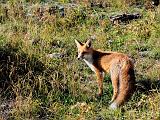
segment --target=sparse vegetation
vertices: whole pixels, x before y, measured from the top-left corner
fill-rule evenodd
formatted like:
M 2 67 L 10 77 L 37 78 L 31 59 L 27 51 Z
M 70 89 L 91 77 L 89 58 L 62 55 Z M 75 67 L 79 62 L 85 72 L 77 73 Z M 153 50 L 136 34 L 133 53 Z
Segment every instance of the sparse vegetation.
M 46 0 L 36 0 L 33 2 L 30 0 L 1 0 L 0 7 L 0 92 L 0 119 L 5 120 L 9 119 L 18 120 L 28 119 L 35 120 L 55 120 L 62 119 L 67 120 L 71 119 L 76 120 L 84 120 L 127 119 L 139 120 L 144 119 L 152 119 L 156 120 L 160 119 L 160 6 L 153 6 L 149 0 L 125 0 L 125 2 L 122 0 L 96 0 L 96 2 L 85 0 L 76 0 L 71 2 L 70 0 L 58 0 L 54 1 Z M 97 85 L 95 76 L 87 66 L 82 62 L 76 60 L 77 54 L 77 50 L 74 41 L 76 39 L 83 41 L 91 37 L 94 38 L 93 43 L 96 49 L 117 51 L 125 53 L 131 56 L 135 59 L 135 64 L 137 85 L 137 89 L 132 98 L 122 107 L 115 111 L 108 110 L 109 101 L 112 95 L 112 87 L 109 76 L 105 76 L 104 87 L 104 95 L 100 98 L 96 98 Z M 126 23 L 118 24 L 112 24 L 109 19 L 109 16 L 124 13 L 133 13 L 136 12 L 142 14 L 142 18 L 130 21 Z

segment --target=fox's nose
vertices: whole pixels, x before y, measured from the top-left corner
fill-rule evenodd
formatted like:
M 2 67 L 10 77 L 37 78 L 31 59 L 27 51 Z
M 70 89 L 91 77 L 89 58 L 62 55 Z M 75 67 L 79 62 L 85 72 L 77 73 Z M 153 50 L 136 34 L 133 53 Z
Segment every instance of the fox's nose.
M 83 59 L 83 55 L 80 53 L 79 52 L 77 59 L 79 60 Z
M 83 58 L 83 56 L 78 56 L 77 58 L 78 60 L 82 60 Z
M 81 59 L 77 57 L 78 61 L 79 60 Z

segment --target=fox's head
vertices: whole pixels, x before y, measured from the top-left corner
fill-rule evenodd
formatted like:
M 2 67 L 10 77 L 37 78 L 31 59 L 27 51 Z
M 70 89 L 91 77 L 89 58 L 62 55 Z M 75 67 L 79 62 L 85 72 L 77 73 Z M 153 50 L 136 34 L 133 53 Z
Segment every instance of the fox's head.
M 89 40 L 85 43 L 82 43 L 76 40 L 75 39 L 76 46 L 77 44 L 78 52 L 78 57 L 76 58 L 81 59 L 83 59 L 89 61 L 92 59 L 92 52 L 93 50 L 91 46 L 91 40 Z

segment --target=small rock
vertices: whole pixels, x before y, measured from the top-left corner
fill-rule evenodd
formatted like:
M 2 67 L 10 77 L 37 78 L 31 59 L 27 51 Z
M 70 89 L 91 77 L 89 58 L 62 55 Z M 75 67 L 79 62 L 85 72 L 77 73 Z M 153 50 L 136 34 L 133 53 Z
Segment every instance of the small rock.
M 122 14 L 110 16 L 110 20 L 113 24 L 118 23 L 123 23 L 124 21 L 124 23 L 132 20 L 141 18 L 143 16 L 141 14 L 137 13 L 127 14 L 129 13 L 124 13 Z
M 103 120 L 105 119 L 101 116 L 97 116 L 96 119 L 97 120 Z
M 96 35 L 92 35 L 90 38 L 93 40 L 97 39 L 96 38 Z
M 113 43 L 113 40 L 109 39 L 108 42 L 109 44 Z
M 48 54 L 47 57 L 52 58 L 63 58 L 64 56 L 64 54 L 60 53 L 51 53 L 53 54 Z
M 150 55 L 150 51 L 141 51 L 143 52 L 139 52 L 139 55 L 143 57 L 145 57 Z

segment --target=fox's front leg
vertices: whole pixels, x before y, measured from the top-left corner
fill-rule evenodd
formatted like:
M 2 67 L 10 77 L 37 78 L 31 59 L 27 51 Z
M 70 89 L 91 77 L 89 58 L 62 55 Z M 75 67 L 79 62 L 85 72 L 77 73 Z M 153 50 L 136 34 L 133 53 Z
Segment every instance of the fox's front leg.
M 97 77 L 98 87 L 98 96 L 102 96 L 103 90 L 103 82 L 104 76 L 103 72 L 101 72 L 98 70 L 95 71 Z

